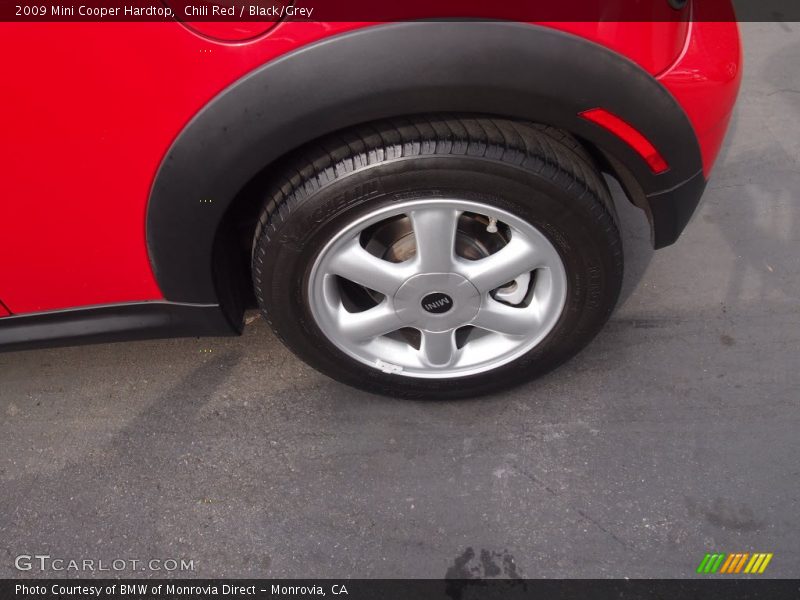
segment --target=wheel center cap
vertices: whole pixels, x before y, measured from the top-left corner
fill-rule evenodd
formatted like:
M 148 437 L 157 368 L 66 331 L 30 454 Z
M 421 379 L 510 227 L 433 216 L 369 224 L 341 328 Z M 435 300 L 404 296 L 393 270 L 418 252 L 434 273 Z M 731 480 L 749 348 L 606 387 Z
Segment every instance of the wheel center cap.
M 422 308 L 429 313 L 442 314 L 450 311 L 453 307 L 453 299 L 445 293 L 437 292 L 433 292 L 423 297 L 421 301 Z
M 411 277 L 404 282 L 395 294 L 393 301 L 396 314 L 405 325 L 433 332 L 445 331 L 468 324 L 476 317 L 481 305 L 481 296 L 471 282 L 462 276 L 454 273 L 423 273 Z

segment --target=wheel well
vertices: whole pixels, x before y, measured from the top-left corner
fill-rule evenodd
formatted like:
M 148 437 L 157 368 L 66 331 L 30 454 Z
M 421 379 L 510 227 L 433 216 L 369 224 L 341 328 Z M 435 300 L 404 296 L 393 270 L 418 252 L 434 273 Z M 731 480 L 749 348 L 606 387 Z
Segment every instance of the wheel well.
M 338 136 L 349 130 L 370 125 L 377 121 L 368 121 L 335 132 L 322 135 L 284 154 L 265 166 L 241 188 L 234 198 L 221 221 L 215 236 L 213 260 L 214 268 L 214 285 L 223 310 L 232 322 L 241 321 L 244 310 L 257 307 L 252 285 L 251 252 L 259 216 L 267 199 L 266 195 L 276 179 L 300 156 L 329 138 Z M 636 203 L 628 187 L 636 183 L 631 175 L 627 185 L 620 174 L 625 168 L 588 141 L 580 138 L 568 131 L 560 129 L 572 136 L 584 158 L 600 171 L 608 174 L 618 180 L 631 201 Z M 398 115 L 381 121 L 407 119 L 423 116 L 427 118 L 446 116 L 455 118 L 480 117 L 500 118 L 527 123 L 532 122 L 508 116 L 477 113 L 426 113 L 418 114 Z
M 655 245 L 655 225 L 647 195 L 632 172 L 620 161 L 590 141 L 579 136 L 575 136 L 578 141 L 592 157 L 595 163 L 602 172 L 612 177 L 619 183 L 628 201 L 645 212 L 650 227 L 651 239 L 651 244 Z

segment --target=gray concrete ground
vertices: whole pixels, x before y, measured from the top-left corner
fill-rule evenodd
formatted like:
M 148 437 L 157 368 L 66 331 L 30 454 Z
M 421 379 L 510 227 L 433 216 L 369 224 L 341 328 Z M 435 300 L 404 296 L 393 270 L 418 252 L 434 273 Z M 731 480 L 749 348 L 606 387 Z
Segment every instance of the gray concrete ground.
M 194 559 L 194 576 L 443 577 L 458 559 L 491 574 L 493 564 L 526 576 L 679 577 L 691 575 L 705 552 L 773 551 L 769 575 L 800 576 L 799 478 L 800 290 L 800 170 L 800 24 L 744 24 L 747 62 L 744 87 L 728 140 L 702 207 L 678 244 L 655 254 L 647 248 L 644 220 L 638 210 L 621 206 L 626 227 L 627 281 L 622 303 L 606 329 L 578 358 L 545 378 L 501 396 L 461 402 L 419 403 L 376 397 L 335 384 L 304 365 L 283 349 L 260 319 L 248 326 L 242 339 L 169 340 L 0 354 L 0 577 L 18 576 L 13 557 L 39 552 L 66 559 Z

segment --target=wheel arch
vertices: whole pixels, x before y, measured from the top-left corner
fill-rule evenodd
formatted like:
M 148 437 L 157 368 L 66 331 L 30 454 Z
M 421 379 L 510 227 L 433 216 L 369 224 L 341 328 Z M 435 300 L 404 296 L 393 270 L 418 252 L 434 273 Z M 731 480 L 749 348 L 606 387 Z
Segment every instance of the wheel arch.
M 678 103 L 653 77 L 629 60 L 601 46 L 575 36 L 544 27 L 502 22 L 412 22 L 368 27 L 307 46 L 260 67 L 224 90 L 198 113 L 181 132 L 162 161 L 151 189 L 146 220 L 147 245 L 155 276 L 167 301 L 221 305 L 232 324 L 240 323 L 243 304 L 234 287 L 246 274 L 237 258 L 225 249 L 235 242 L 229 215 L 249 183 L 289 152 L 334 131 L 380 119 L 426 113 L 474 113 L 534 121 L 565 129 L 586 143 L 622 183 L 631 200 L 648 211 L 657 247 L 673 242 L 686 222 L 675 211 L 674 192 L 703 177 L 700 152 L 692 127 Z M 625 119 L 657 147 L 671 168 L 657 176 L 630 146 L 604 129 L 580 117 L 580 113 L 600 106 Z M 700 194 L 693 191 L 689 203 L 693 209 Z

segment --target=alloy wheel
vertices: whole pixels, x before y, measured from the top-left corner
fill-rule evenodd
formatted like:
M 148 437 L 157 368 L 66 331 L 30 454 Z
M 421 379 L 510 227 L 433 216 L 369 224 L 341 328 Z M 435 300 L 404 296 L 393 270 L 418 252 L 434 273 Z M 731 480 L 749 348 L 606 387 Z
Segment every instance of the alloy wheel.
M 452 378 L 490 371 L 521 356 L 541 342 L 559 321 L 567 295 L 567 279 L 564 265 L 554 246 L 538 228 L 510 213 L 485 203 L 454 199 L 418 199 L 376 209 L 348 225 L 328 242 L 317 256 L 310 273 L 308 291 L 312 313 L 319 328 L 336 347 L 349 356 L 386 373 L 422 378 Z

